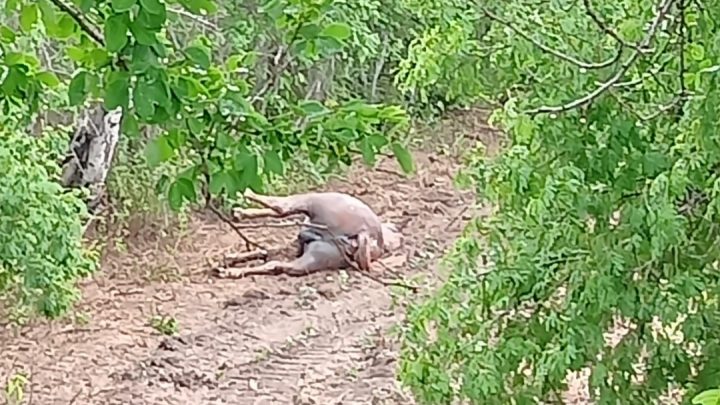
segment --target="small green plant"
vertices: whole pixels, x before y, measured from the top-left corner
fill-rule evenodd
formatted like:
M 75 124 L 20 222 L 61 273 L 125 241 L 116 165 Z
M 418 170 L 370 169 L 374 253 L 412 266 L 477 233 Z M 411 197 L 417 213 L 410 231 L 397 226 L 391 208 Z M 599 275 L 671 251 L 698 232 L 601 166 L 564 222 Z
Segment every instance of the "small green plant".
M 8 380 L 4 390 L 4 396 L 8 405 L 18 405 L 24 402 L 26 387 L 29 381 L 30 375 L 24 372 L 19 372 L 12 375 Z
M 177 320 L 171 316 L 157 315 L 150 319 L 150 324 L 155 330 L 164 335 L 172 336 L 177 334 L 179 330 L 179 325 Z
M 50 150 L 46 142 L 0 128 L 0 216 L 0 293 L 13 300 L 17 307 L 33 307 L 42 314 L 49 317 L 57 317 L 65 313 L 78 298 L 75 282 L 80 278 L 88 275 L 96 269 L 96 257 L 81 244 L 85 222 L 88 218 L 82 196 L 79 192 L 64 190 L 55 180 L 60 168 L 55 163 L 57 159 L 57 151 Z

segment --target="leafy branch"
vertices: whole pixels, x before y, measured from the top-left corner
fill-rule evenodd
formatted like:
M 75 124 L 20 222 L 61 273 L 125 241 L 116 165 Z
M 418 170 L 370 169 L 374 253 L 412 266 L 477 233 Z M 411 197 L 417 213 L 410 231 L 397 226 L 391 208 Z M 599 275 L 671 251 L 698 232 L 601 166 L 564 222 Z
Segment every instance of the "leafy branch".
M 620 44 L 625 47 L 632 49 L 640 53 L 647 53 L 650 50 L 644 49 L 637 44 L 630 43 L 621 37 L 616 31 L 616 30 L 606 24 L 602 19 L 594 10 L 592 7 L 591 0 L 582 0 L 585 7 L 586 13 L 594 22 L 600 29 L 614 39 Z
M 669 12 L 671 7 L 676 0 L 665 0 L 660 5 L 646 35 L 627 59 L 621 65 L 614 75 L 609 79 L 602 83 L 594 90 L 579 98 L 562 105 L 554 106 L 544 106 L 526 111 L 527 114 L 534 115 L 544 113 L 562 113 L 590 103 L 620 81 L 632 67 L 642 54 L 641 50 L 647 48 L 653 40 L 658 30 L 661 23 L 666 17 Z
M 103 47 L 105 46 L 105 42 L 102 35 L 98 33 L 96 29 L 83 17 L 79 11 L 68 5 L 62 0 L 51 0 L 52 3 L 61 10 L 71 16 L 76 23 L 80 26 L 83 31 L 99 45 Z
M 481 7 L 483 13 L 489 18 L 507 27 L 517 34 L 545 52 L 550 54 L 579 67 L 585 69 L 601 69 L 610 66 L 619 60 L 622 54 L 622 46 L 619 46 L 614 56 L 602 62 L 585 62 L 545 45 L 542 43 L 534 39 L 524 31 L 518 28 L 510 22 L 503 19 L 484 7 Z

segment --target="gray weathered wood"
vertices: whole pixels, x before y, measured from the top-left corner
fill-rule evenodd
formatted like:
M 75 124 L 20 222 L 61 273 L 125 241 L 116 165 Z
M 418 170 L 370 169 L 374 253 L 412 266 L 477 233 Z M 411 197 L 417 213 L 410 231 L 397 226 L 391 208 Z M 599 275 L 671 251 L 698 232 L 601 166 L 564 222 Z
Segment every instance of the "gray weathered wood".
M 90 189 L 92 194 L 89 208 L 94 209 L 104 194 L 105 184 L 109 173 L 120 136 L 120 125 L 122 117 L 122 109 L 118 108 L 111 111 L 106 111 L 101 104 L 91 109 L 88 109 L 80 118 L 67 155 L 63 162 L 63 174 L 61 180 L 62 186 L 75 188 L 81 187 Z

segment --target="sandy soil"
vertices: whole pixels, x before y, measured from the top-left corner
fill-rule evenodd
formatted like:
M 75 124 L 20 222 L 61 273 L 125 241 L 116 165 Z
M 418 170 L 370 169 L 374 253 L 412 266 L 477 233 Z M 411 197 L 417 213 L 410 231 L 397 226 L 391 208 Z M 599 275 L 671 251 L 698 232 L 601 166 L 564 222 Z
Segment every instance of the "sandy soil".
M 132 238 L 124 252 L 113 252 L 107 256 L 100 274 L 83 284 L 83 300 L 74 322 L 37 322 L 17 330 L 0 330 L 0 378 L 22 370 L 32 372 L 26 403 L 61 404 L 413 404 L 411 398 L 399 388 L 395 378 L 397 342 L 389 329 L 403 318 L 402 310 L 392 305 L 390 289 L 358 275 L 329 272 L 298 278 L 279 276 L 259 276 L 241 280 L 219 280 L 208 274 L 208 263 L 243 247 L 230 227 L 211 218 L 194 217 L 182 234 L 168 239 L 149 228 Z M 459 166 L 446 142 L 434 142 L 416 154 L 418 173 L 410 179 L 400 175 L 396 162 L 386 158 L 374 171 L 358 165 L 343 179 L 334 180 L 324 189 L 350 192 L 367 201 L 384 219 L 399 223 L 407 240 L 401 256 L 389 258 L 386 264 L 405 276 L 421 274 L 436 278 L 437 261 L 468 219 L 471 195 L 455 191 L 451 181 Z M 446 123 L 453 135 L 488 141 L 475 111 Z M 291 242 L 294 230 L 260 229 L 248 235 L 268 246 L 282 246 Z M 157 315 L 173 317 L 178 323 L 176 336 L 161 335 L 149 320 Z

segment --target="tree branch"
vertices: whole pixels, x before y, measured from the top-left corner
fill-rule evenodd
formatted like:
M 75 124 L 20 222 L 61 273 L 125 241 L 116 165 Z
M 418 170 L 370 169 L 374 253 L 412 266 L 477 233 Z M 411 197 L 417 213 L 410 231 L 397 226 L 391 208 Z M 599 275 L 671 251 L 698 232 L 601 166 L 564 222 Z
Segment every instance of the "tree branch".
M 633 49 L 641 53 L 645 53 L 649 50 L 640 48 L 638 44 L 634 44 L 630 43 L 625 40 L 613 29 L 607 25 L 593 9 L 591 4 L 591 0 L 583 0 L 584 5 L 586 10 L 586 14 L 590 17 L 601 30 L 613 38 L 619 43 L 623 46 L 628 48 Z
M 222 212 L 211 203 L 207 204 L 207 208 L 212 212 L 222 221 L 229 225 L 241 239 L 245 242 L 247 251 L 249 251 L 251 246 L 255 247 L 262 250 L 267 250 L 261 245 L 255 242 L 251 241 L 248 237 L 244 235 L 240 228 L 229 218 Z
M 198 16 L 188 12 L 183 9 L 177 8 L 167 8 L 169 12 L 185 17 L 213 31 L 219 31 L 220 29 L 217 25 Z
M 618 47 L 618 49 L 615 55 L 607 60 L 595 63 L 593 62 L 585 62 L 547 46 L 534 39 L 524 32 L 516 27 L 511 23 L 494 14 L 482 6 L 483 13 L 489 18 L 509 28 L 514 32 L 545 52 L 550 54 L 584 69 L 600 69 L 610 66 L 619 60 L 622 54 L 622 45 Z
M 556 106 L 544 106 L 531 110 L 525 112 L 531 115 L 543 113 L 559 113 L 571 110 L 584 105 L 594 100 L 619 81 L 629 70 L 641 55 L 641 51 L 635 50 L 623 63 L 615 74 L 608 80 L 599 85 L 597 88 L 584 96 L 562 105 Z M 663 0 L 645 37 L 638 45 L 639 49 L 647 48 L 654 38 L 657 32 L 661 22 L 665 19 L 672 5 L 675 0 Z
M 613 88 L 633 87 L 643 82 L 647 76 L 654 78 L 666 67 L 672 59 L 668 58 L 659 65 L 654 68 L 650 69 L 644 73 L 640 78 L 617 83 L 613 85 Z M 657 63 L 660 57 L 668 48 L 670 41 L 666 41 L 664 45 L 651 59 L 648 65 L 653 66 Z
M 639 120 L 644 121 L 649 121 L 654 119 L 677 106 L 681 102 L 686 99 L 686 96 L 679 94 L 674 97 L 668 102 L 664 104 L 658 105 L 656 110 L 650 114 L 645 115 L 638 112 L 627 102 L 618 95 L 611 91 L 610 90 L 610 94 L 617 100 L 620 105 L 624 107 L 635 115 Z
M 686 87 L 684 75 L 685 73 L 685 46 L 687 41 L 686 36 L 687 23 L 686 20 L 686 0 L 679 0 L 680 2 L 679 6 L 681 15 L 680 18 L 680 24 L 679 31 L 680 29 L 679 52 L 679 80 L 680 92 L 681 96 L 684 96 L 686 92 Z
M 82 30 L 96 42 L 100 45 L 104 47 L 105 45 L 103 36 L 96 31 L 82 16 L 80 12 L 65 4 L 63 0 L 50 0 L 54 5 L 64 12 L 70 15 L 76 23 L 80 26 Z

